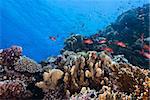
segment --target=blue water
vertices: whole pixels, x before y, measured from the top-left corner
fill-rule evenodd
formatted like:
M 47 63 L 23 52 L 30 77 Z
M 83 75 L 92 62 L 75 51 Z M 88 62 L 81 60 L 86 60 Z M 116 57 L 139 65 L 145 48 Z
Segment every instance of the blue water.
M 68 37 L 72 32 L 81 34 L 85 35 L 89 35 L 95 33 L 99 30 L 102 29 L 108 25 L 116 20 L 117 16 L 121 14 L 123 12 L 128 10 L 129 9 L 138 7 L 143 5 L 144 4 L 148 3 L 148 0 L 0 0 L 0 8 L 1 12 L 0 17 L 0 21 L 1 25 L 0 30 L 0 48 L 6 48 L 11 46 L 12 45 L 18 45 L 23 47 L 23 54 L 36 60 L 39 61 L 53 55 L 58 55 L 61 48 L 63 48 L 63 43 L 64 39 Z M 58 39 L 55 41 L 51 41 L 48 36 L 54 36 Z

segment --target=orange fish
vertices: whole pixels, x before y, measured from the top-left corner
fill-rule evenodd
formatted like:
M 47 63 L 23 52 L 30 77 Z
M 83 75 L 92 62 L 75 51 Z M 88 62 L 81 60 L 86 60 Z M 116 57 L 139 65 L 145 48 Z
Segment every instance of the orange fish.
M 52 40 L 52 41 L 56 41 L 56 37 L 51 36 L 48 38 Z
M 117 41 L 119 42 L 115 42 L 115 44 L 122 47 L 126 47 L 126 44 L 122 42 Z
M 140 53 L 140 54 L 149 59 L 150 59 L 150 53 L 144 52 L 143 48 L 141 52 Z
M 145 44 L 143 47 L 144 50 L 146 50 L 150 51 L 150 46 Z
M 150 53 L 145 53 L 147 52 L 143 53 L 143 57 L 144 56 L 149 59 L 150 59 Z
M 100 49 L 103 50 L 104 50 L 108 52 L 113 53 L 113 49 L 108 47 L 104 47 Z
M 105 40 L 100 40 L 98 43 L 102 44 L 107 42 L 106 38 Z
M 93 41 L 90 39 L 85 39 L 83 42 L 86 44 L 93 44 Z

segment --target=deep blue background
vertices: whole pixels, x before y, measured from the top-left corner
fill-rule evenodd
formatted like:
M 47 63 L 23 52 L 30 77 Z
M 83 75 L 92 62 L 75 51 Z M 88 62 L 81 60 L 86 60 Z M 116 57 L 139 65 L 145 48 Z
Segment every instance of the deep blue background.
M 105 27 L 116 19 L 118 15 L 119 15 L 123 12 L 128 10 L 129 9 L 137 7 L 142 5 L 148 3 L 148 0 L 0 0 L 0 8 L 1 12 L 0 21 L 1 25 L 0 30 L 0 48 L 6 48 L 11 46 L 12 45 L 18 45 L 23 47 L 24 54 L 38 61 L 45 59 L 49 56 L 59 54 L 59 50 L 63 47 L 63 42 L 65 38 L 69 36 L 71 32 L 77 33 L 85 35 L 89 35 L 95 33 L 100 29 L 104 28 Z M 49 40 L 48 36 L 53 36 L 57 37 L 57 41 L 56 42 Z

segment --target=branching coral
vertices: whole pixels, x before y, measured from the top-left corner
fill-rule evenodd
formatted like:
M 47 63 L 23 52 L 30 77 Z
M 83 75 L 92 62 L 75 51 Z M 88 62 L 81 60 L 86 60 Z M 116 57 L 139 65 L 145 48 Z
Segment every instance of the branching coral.
M 44 72 L 43 77 L 44 80 L 36 83 L 36 87 L 37 85 L 40 89 L 41 87 L 45 93 L 44 99 L 47 99 L 45 100 L 50 99 L 58 99 L 59 98 L 60 99 L 63 93 L 61 89 L 64 88 L 62 87 L 64 86 L 60 87 L 59 81 L 62 77 L 64 73 L 65 72 L 60 71 L 62 70 L 56 69 L 51 69 L 53 70 L 49 70 L 49 72 Z
M 44 90 L 49 89 L 55 89 L 58 83 L 58 80 L 61 79 L 64 73 L 60 70 L 58 69 L 51 69 L 53 70 L 49 70 L 49 72 L 44 72 L 43 77 L 44 81 L 38 82 L 36 85 Z

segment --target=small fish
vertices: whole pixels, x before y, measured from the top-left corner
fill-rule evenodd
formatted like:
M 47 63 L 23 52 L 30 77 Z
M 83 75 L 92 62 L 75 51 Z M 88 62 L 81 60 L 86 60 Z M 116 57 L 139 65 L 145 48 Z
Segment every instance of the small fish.
M 143 55 L 144 56 L 149 59 L 150 59 L 150 53 L 148 53 L 144 52 Z
M 122 42 L 117 41 L 119 42 L 115 42 L 115 44 L 122 47 L 126 47 L 126 44 Z
M 98 43 L 102 44 L 107 42 L 106 38 L 105 40 L 100 40 Z
M 93 44 L 93 41 L 90 39 L 86 39 L 82 41 L 86 44 Z
M 150 46 L 145 44 L 143 47 L 144 50 L 146 50 L 150 51 Z
M 104 50 L 108 52 L 113 53 L 113 49 L 108 47 L 104 47 L 100 49 L 103 50 Z
M 149 59 L 150 59 L 150 53 L 148 53 L 144 52 L 143 48 L 141 52 L 140 50 L 140 54 Z
M 56 41 L 56 37 L 50 36 L 49 39 L 53 41 Z

